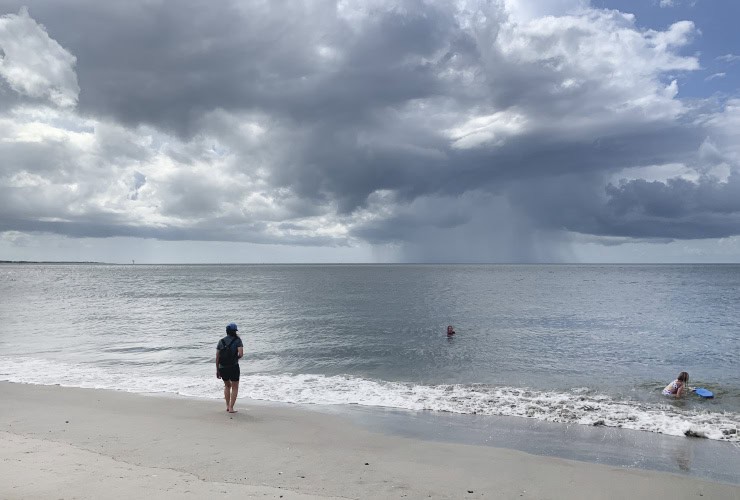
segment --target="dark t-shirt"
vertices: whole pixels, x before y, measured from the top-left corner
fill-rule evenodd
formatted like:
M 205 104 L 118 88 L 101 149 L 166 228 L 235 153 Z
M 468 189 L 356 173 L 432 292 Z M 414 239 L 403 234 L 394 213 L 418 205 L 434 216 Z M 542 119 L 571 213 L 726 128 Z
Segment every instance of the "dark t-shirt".
M 243 344 L 241 339 L 237 336 L 233 337 L 227 335 L 224 338 L 220 339 L 217 345 L 217 351 L 221 351 L 227 345 L 231 345 L 237 348 L 242 347 L 243 349 Z M 238 365 L 238 358 L 236 363 Z M 218 366 L 223 366 L 222 364 Z

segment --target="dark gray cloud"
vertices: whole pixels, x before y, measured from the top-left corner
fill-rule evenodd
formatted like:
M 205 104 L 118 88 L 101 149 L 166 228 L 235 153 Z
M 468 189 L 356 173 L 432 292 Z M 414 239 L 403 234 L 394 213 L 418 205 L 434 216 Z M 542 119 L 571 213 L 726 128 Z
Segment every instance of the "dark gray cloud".
M 642 239 L 688 239 L 739 235 L 736 138 L 731 130 L 736 111 L 722 102 L 712 109 L 679 99 L 677 78 L 700 67 L 696 58 L 680 55 L 697 31 L 690 22 L 681 22 L 662 31 L 644 32 L 620 12 L 591 10 L 582 15 L 536 19 L 536 1 L 527 20 L 515 18 L 504 2 L 425 2 L 418 0 L 355 2 L 210 2 L 195 0 L 114 3 L 89 0 L 37 0 L 29 5 L 28 18 L 6 17 L 6 22 L 23 22 L 29 37 L 46 41 L 38 49 L 47 60 L 59 62 L 43 87 L 17 90 L 31 79 L 12 81 L 0 75 L 0 126 L 12 140 L 0 142 L 0 231 L 41 231 L 77 236 L 131 236 L 171 240 L 196 239 L 342 246 L 355 241 L 403 245 L 410 260 L 422 259 L 427 243 L 449 235 L 470 240 L 470 249 L 428 252 L 429 260 L 479 260 L 499 256 L 510 262 L 566 255 L 563 232 Z M 618 180 L 621 170 L 679 164 L 696 173 L 694 177 Z M 0 0 L 0 12 L 16 16 L 24 2 Z M 726 172 L 721 179 L 708 174 L 716 167 Z
M 618 185 L 609 185 L 607 189 L 608 201 L 606 206 L 609 219 L 610 234 L 618 234 L 622 231 L 624 236 L 632 236 L 641 232 L 646 236 L 652 236 L 681 239 L 718 238 L 736 235 L 740 229 L 740 175 L 733 173 L 724 183 L 715 178 L 703 178 L 696 182 L 691 182 L 680 178 L 670 179 L 666 182 L 648 181 L 640 179 L 622 182 Z
M 331 237 L 313 236 L 307 237 L 299 235 L 292 236 L 283 234 L 278 237 L 271 237 L 265 233 L 265 227 L 263 223 L 243 224 L 229 224 L 233 221 L 216 220 L 187 227 L 156 227 L 130 224 L 124 219 L 118 219 L 114 214 L 98 217 L 70 218 L 66 220 L 46 220 L 6 217 L 0 220 L 0 231 L 14 231 L 34 233 L 41 232 L 59 234 L 77 238 L 92 238 L 125 237 L 148 238 L 171 241 L 225 241 L 306 246 L 342 246 L 346 244 Z
M 557 228 L 585 234 L 645 239 L 682 240 L 729 237 L 737 234 L 740 229 L 740 181 L 736 172 L 725 181 L 709 176 L 693 181 L 675 177 L 666 181 L 647 181 L 643 179 L 623 180 L 614 184 L 599 176 L 563 176 L 521 185 L 511 189 L 508 194 L 514 203 L 545 227 Z M 537 199 L 535 204 L 528 196 Z
M 151 124 L 186 135 L 197 133 L 197 120 L 203 113 L 219 107 L 231 110 L 262 110 L 302 121 L 324 121 L 334 123 L 344 118 L 352 123 L 380 106 L 397 104 L 434 93 L 437 83 L 433 68 L 418 59 L 431 56 L 449 41 L 455 21 L 444 11 L 415 0 L 400 2 L 398 9 L 379 10 L 354 33 L 348 22 L 338 18 L 335 2 L 325 1 L 302 5 L 287 1 L 263 2 L 225 2 L 216 7 L 210 2 L 199 0 L 146 2 L 117 5 L 92 0 L 38 1 L 30 7 L 31 16 L 46 27 L 60 44 L 77 57 L 76 73 L 84 92 L 80 95 L 79 110 L 96 116 L 107 115 L 127 125 Z M 341 64 L 320 56 L 316 47 L 341 48 Z M 17 12 L 24 2 L 2 1 L 0 7 L 4 12 Z

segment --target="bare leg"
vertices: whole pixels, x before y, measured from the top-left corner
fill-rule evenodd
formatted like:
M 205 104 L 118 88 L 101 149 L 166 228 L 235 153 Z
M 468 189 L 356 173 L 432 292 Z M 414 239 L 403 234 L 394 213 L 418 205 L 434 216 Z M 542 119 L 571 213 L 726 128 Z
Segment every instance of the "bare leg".
M 239 383 L 238 381 L 232 381 L 231 384 L 231 390 L 229 412 L 232 413 L 236 413 L 236 410 L 234 410 L 234 405 L 237 398 L 238 393 Z
M 232 383 L 231 381 L 224 380 L 224 397 L 226 402 L 227 410 L 228 411 L 229 411 L 231 407 L 229 406 L 230 400 L 230 391 Z

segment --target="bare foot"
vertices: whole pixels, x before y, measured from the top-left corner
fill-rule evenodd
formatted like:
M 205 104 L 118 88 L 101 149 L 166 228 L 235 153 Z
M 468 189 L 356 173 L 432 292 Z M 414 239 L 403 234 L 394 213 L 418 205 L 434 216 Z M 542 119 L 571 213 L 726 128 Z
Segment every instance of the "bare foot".
M 230 410 L 226 410 L 230 413 L 237 413 L 237 410 L 233 410 L 234 409 Z

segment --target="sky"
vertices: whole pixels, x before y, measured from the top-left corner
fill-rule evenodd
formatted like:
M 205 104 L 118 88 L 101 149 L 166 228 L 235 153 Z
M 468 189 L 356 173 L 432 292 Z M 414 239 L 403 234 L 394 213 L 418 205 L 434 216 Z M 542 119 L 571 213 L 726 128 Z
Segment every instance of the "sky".
M 0 260 L 96 261 L 122 263 L 416 262 L 421 263 L 618 263 L 740 262 L 740 36 L 736 27 L 740 6 L 736 0 L 231 0 L 133 0 L 125 2 L 90 0 L 0 0 Z

